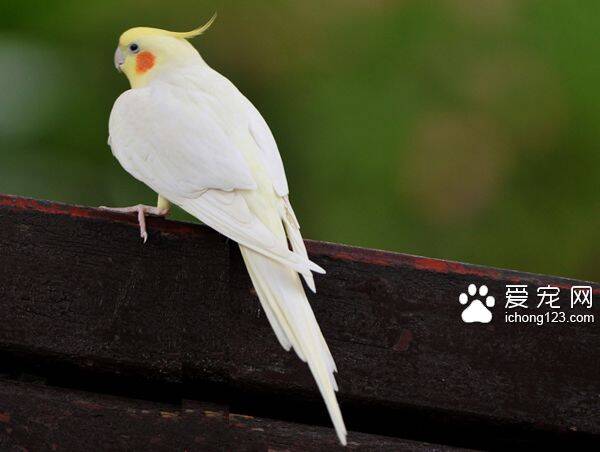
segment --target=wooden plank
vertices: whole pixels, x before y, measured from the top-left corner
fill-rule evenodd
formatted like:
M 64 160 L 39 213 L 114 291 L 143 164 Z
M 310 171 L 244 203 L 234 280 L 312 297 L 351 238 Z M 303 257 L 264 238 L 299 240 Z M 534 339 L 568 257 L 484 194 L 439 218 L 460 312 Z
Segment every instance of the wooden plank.
M 230 413 L 225 407 L 192 401 L 184 401 L 180 404 L 160 403 L 0 380 L 0 450 L 90 450 L 174 450 L 256 451 L 261 450 L 316 451 L 347 450 L 338 445 L 327 428 L 296 424 Z M 352 450 L 401 450 L 414 451 L 437 450 L 455 450 L 444 446 L 360 433 L 355 433 L 348 446 Z
M 57 381 L 79 373 L 116 379 L 174 384 L 181 395 L 204 398 L 214 392 L 240 410 L 329 425 L 306 365 L 279 347 L 258 304 L 235 244 L 204 227 L 156 219 L 149 220 L 150 238 L 145 246 L 137 239 L 135 218 L 90 209 L 4 196 L 0 198 L 0 279 L 2 286 L 0 301 L 0 354 Z M 340 401 L 351 429 L 417 438 L 465 446 L 489 447 L 495 441 L 524 444 L 533 441 L 593 443 L 600 436 L 598 371 L 600 334 L 596 324 L 554 324 L 539 326 L 503 322 L 503 296 L 506 284 L 526 283 L 533 298 L 536 288 L 548 284 L 560 286 L 564 294 L 580 281 L 494 269 L 386 252 L 307 241 L 311 257 L 329 272 L 317 278 L 318 294 L 310 299 L 339 368 Z M 491 324 L 463 324 L 458 296 L 470 284 L 486 284 L 499 301 Z M 598 283 L 584 283 L 593 287 L 595 300 L 600 294 Z M 598 317 L 597 302 L 590 311 Z

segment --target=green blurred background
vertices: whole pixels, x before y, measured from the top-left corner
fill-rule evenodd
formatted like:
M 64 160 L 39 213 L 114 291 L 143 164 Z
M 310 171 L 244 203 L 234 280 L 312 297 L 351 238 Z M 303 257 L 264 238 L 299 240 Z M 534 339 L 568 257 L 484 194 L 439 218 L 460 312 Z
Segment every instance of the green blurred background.
M 211 31 L 193 42 L 211 65 L 231 79 L 261 110 L 276 136 L 287 170 L 294 204 L 306 237 L 494 266 L 596 280 L 600 280 L 600 3 L 596 0 L 411 0 L 247 1 L 207 2 L 187 0 L 1 1 L 0 10 L 0 192 L 91 205 L 153 204 L 156 196 L 122 170 L 107 148 L 107 121 L 114 99 L 128 87 L 126 79 L 115 71 L 112 60 L 119 33 L 132 26 L 145 25 L 184 31 L 205 22 L 216 9 L 220 16 Z

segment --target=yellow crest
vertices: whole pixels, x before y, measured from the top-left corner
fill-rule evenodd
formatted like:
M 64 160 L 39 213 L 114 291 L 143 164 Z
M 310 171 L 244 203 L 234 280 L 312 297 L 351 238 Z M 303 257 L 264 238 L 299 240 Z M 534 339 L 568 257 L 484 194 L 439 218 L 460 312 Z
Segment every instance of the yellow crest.
M 201 26 L 195 29 L 188 32 L 166 32 L 171 35 L 178 38 L 186 39 L 190 39 L 200 35 L 207 31 L 216 19 L 217 13 L 215 12 L 208 22 Z
M 155 28 L 145 27 L 137 27 L 128 30 L 121 35 L 119 42 L 122 45 L 126 45 L 136 40 L 141 37 L 148 36 L 169 36 L 181 39 L 190 39 L 200 35 L 209 29 L 217 17 L 216 11 L 207 23 L 193 30 L 186 32 L 174 32 Z

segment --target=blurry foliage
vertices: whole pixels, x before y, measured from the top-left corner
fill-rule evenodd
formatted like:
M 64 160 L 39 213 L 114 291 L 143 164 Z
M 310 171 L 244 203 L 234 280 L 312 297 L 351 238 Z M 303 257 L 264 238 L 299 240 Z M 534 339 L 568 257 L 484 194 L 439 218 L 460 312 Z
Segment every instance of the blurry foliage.
M 600 280 L 600 187 L 599 178 L 600 158 L 600 4 L 595 0 L 493 0 L 385 1 L 353 0 L 313 1 L 203 2 L 191 0 L 3 1 L 0 5 L 0 191 L 88 205 L 154 203 L 154 195 L 121 169 L 106 146 L 108 117 L 113 101 L 128 85 L 112 66 L 112 55 L 120 32 L 134 25 L 148 25 L 171 29 L 191 29 L 219 10 L 219 20 L 208 34 L 193 41 L 208 62 L 231 79 L 261 110 L 274 131 L 287 168 L 294 203 L 306 237 L 498 266 Z

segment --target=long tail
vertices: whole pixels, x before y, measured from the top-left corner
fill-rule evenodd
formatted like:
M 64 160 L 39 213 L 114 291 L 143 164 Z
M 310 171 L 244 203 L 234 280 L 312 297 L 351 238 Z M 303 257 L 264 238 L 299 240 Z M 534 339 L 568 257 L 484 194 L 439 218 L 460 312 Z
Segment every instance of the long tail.
M 337 386 L 333 373 L 337 371 L 335 364 L 308 301 L 298 274 L 278 262 L 241 245 L 240 246 L 242 255 L 264 311 L 281 345 L 288 351 L 293 347 L 301 360 L 307 362 L 323 398 L 341 443 L 345 446 L 347 433 L 335 393 Z

